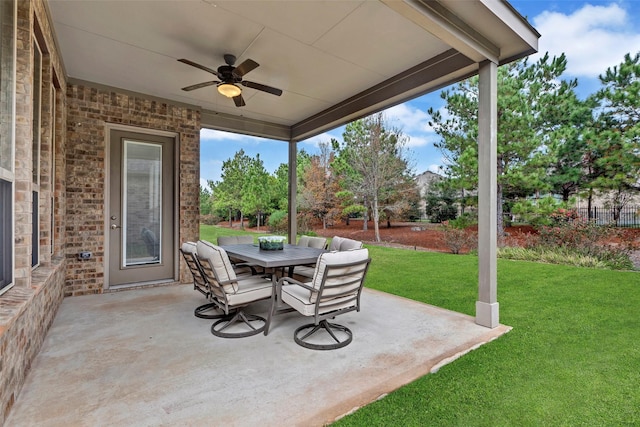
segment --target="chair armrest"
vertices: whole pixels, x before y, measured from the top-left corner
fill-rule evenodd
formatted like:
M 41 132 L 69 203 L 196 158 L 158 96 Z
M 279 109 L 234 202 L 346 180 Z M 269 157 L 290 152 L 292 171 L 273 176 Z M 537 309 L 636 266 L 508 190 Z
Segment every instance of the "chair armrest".
M 308 290 L 313 291 L 317 291 L 317 289 L 316 289 L 311 286 L 296 279 L 289 277 L 283 276 L 285 277 L 280 278 L 276 284 L 277 288 L 281 289 L 283 285 L 292 285 L 292 284 L 300 286 Z

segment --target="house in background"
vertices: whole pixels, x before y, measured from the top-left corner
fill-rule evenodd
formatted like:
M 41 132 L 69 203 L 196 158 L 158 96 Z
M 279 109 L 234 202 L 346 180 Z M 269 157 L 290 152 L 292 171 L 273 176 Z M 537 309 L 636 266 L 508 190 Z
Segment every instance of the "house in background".
M 0 2 L 0 266 L 0 421 L 5 419 L 18 395 L 30 366 L 64 297 L 186 281 L 189 275 L 177 251 L 180 242 L 198 239 L 199 195 L 199 132 L 204 127 L 283 140 L 289 147 L 289 206 L 296 207 L 296 142 L 480 73 L 480 223 L 487 231 L 480 238 L 480 272 L 477 322 L 489 327 L 498 325 L 495 267 L 495 194 L 496 67 L 535 52 L 539 35 L 505 0 L 452 1 L 400 0 L 337 2 L 277 2 L 211 1 L 83 2 L 56 0 L 4 0 Z M 224 54 L 236 54 L 239 70 L 233 76 L 214 67 L 224 64 Z M 223 96 L 224 87 L 241 92 L 243 102 Z M 296 234 L 295 208 L 291 208 L 289 236 Z M 283 90 L 280 96 L 262 89 L 266 86 Z M 201 83 L 199 90 L 180 90 Z

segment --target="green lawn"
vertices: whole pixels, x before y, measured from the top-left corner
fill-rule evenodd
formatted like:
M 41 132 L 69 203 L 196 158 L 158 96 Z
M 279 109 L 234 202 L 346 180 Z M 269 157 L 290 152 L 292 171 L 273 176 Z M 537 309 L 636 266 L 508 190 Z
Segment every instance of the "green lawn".
M 640 273 L 590 269 L 520 261 L 498 260 L 498 295 L 501 323 L 512 326 L 511 332 L 440 369 L 437 373 L 428 375 L 367 406 L 333 425 L 341 426 L 449 426 L 640 425 Z M 369 246 L 372 260 L 366 286 L 449 309 L 473 315 L 477 296 L 477 257 L 412 251 Z M 203 227 L 202 238 L 214 240 L 215 232 Z

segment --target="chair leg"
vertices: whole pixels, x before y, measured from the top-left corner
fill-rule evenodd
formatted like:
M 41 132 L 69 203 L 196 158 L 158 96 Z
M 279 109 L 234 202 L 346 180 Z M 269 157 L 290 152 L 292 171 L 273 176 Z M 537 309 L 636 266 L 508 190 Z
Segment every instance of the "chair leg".
M 325 319 L 316 324 L 309 324 L 299 327 L 294 333 L 294 339 L 297 344 L 309 349 L 320 350 L 330 350 L 344 347 L 351 343 L 353 336 L 351 330 L 345 326 L 329 322 Z M 322 329 L 332 338 L 336 343 L 321 344 L 323 343 L 310 342 L 306 340 Z M 299 337 L 300 334 L 311 327 L 311 331 L 307 332 L 304 336 Z M 338 335 L 344 336 L 344 339 L 340 339 Z
M 245 313 L 241 310 L 239 310 L 231 317 L 222 318 L 213 324 L 211 328 L 211 333 L 216 336 L 226 338 L 239 338 L 246 337 L 258 334 L 264 331 L 266 326 L 266 320 L 262 317 L 255 315 Z M 242 325 L 243 324 L 251 330 L 238 332 L 224 332 L 227 328 L 238 325 Z M 257 328 L 251 323 L 257 323 L 262 324 Z
M 230 315 L 224 313 L 219 307 L 216 303 L 209 303 L 197 307 L 194 311 L 194 315 L 199 318 L 206 319 L 221 319 L 230 316 Z

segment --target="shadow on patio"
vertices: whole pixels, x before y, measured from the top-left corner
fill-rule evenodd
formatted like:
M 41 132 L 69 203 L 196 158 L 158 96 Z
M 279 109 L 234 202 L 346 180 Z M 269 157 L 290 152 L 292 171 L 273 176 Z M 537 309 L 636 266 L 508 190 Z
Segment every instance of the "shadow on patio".
M 274 317 L 269 336 L 259 335 L 238 339 L 216 338 L 209 331 L 213 321 L 196 318 L 192 309 L 206 301 L 189 285 L 151 288 L 65 299 L 9 417 L 6 426 L 139 425 L 313 426 L 325 424 L 433 370 L 462 354 L 507 332 L 510 328 L 505 326 L 489 329 L 475 324 L 472 317 L 364 288 L 362 311 L 342 315 L 338 322 L 349 326 L 354 335 L 353 343 L 344 348 L 331 351 L 314 351 L 298 346 L 293 339 L 293 330 L 310 320 L 294 312 Z M 266 310 L 266 304 L 260 303 L 255 311 Z

